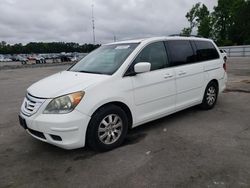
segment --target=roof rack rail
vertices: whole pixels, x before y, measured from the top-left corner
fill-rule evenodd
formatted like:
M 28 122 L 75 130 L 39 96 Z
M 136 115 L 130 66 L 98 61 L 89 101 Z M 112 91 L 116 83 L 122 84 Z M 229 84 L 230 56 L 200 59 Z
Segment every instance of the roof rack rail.
M 172 34 L 168 36 L 172 37 L 170 36 L 174 37 L 173 36 L 188 37 L 202 37 L 198 35 L 192 35 L 178 34 Z

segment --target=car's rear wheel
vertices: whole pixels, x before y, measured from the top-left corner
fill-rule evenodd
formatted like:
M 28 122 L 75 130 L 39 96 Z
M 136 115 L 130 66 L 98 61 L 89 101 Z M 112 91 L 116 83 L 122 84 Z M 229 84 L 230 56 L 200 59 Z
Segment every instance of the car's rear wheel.
M 119 107 L 115 105 L 107 105 L 97 110 L 92 117 L 88 127 L 87 134 L 87 142 L 88 146 L 95 150 L 100 151 L 107 151 L 115 148 L 122 144 L 127 133 L 128 127 L 128 119 L 126 113 Z
M 216 82 L 213 81 L 209 83 L 206 88 L 203 99 L 202 104 L 200 105 L 202 109 L 208 110 L 213 108 L 215 105 L 217 101 L 218 91 L 218 86 Z

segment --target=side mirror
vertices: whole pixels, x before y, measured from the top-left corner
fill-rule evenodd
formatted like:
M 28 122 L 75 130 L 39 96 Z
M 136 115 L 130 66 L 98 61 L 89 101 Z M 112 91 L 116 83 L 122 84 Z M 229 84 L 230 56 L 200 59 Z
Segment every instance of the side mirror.
M 140 62 L 134 65 L 134 69 L 135 73 L 140 73 L 149 72 L 151 68 L 151 63 L 147 62 Z

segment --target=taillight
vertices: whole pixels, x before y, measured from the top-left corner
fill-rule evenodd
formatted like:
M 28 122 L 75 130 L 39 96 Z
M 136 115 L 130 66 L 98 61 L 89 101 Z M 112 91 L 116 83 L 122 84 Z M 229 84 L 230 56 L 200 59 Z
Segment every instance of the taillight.
M 223 69 L 225 70 L 226 73 L 226 63 L 224 63 L 223 65 Z

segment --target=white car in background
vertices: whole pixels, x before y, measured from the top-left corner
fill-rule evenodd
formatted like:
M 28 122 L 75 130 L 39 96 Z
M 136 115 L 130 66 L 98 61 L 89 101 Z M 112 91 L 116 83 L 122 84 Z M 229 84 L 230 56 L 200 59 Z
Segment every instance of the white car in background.
M 10 62 L 13 61 L 9 58 L 4 57 L 6 56 L 0 55 L 0 56 L 0 62 Z
M 226 63 L 228 58 L 226 50 L 222 49 L 220 49 L 220 53 L 221 53 L 223 58 Z
M 212 109 L 216 103 L 218 94 L 224 90 L 227 79 L 226 65 L 218 48 L 212 40 L 192 37 L 159 37 L 119 42 L 103 45 L 67 70 L 58 73 L 36 82 L 27 89 L 27 93 L 22 105 L 19 119 L 21 124 L 30 135 L 42 141 L 67 149 L 83 147 L 87 144 L 95 150 L 104 151 L 110 150 L 122 144 L 129 129 L 165 116 L 195 105 L 199 105 L 204 109 Z
M 0 55 L 0 62 L 4 62 L 4 56 L 2 55 Z

